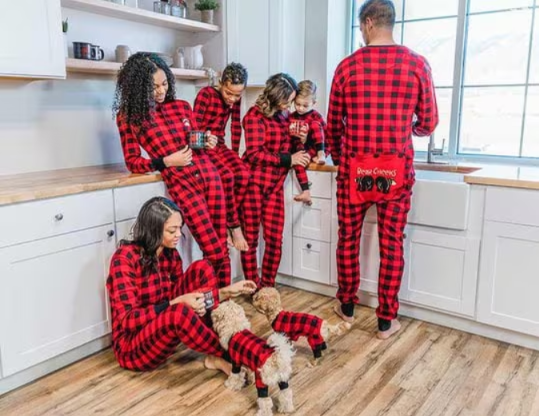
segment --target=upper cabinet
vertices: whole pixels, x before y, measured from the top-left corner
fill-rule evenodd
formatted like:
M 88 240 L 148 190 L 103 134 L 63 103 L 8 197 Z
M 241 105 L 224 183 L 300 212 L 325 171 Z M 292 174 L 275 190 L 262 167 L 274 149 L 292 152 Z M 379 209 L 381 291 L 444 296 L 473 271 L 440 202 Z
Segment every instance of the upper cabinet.
M 65 78 L 66 73 L 60 0 L 16 0 L 18 1 L 0 1 L 0 77 L 49 78 Z
M 287 72 L 299 81 L 304 78 L 305 22 L 305 0 L 283 1 L 285 0 L 227 0 L 227 62 L 240 62 L 249 70 L 249 85 L 262 86 L 270 75 L 280 72 Z

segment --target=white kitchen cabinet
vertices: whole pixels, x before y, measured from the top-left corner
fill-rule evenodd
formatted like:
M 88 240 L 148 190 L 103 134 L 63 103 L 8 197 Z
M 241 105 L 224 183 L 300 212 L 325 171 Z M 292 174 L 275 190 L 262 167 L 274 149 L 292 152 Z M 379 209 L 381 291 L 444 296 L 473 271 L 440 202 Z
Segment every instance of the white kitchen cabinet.
M 228 62 L 240 62 L 249 69 L 249 85 L 264 85 L 269 76 L 279 72 L 287 72 L 299 81 L 304 78 L 305 22 L 305 0 L 286 1 L 282 0 L 228 0 L 226 4 L 227 10 L 227 48 Z
M 475 316 L 475 307 L 480 239 L 456 234 L 445 233 L 436 229 L 423 229 L 413 226 L 408 226 L 406 230 L 405 249 L 405 269 L 400 294 L 400 298 L 414 304 L 464 315 Z
M 143 204 L 154 196 L 163 196 L 167 195 L 166 187 L 164 182 L 156 182 L 154 183 L 142 184 L 117 188 L 113 190 L 115 211 L 115 221 L 123 221 L 123 220 L 136 218 Z
M 484 226 L 483 243 L 481 253 L 477 317 L 480 322 L 539 337 L 539 302 L 537 302 L 537 293 L 539 293 L 539 227 L 490 221 L 486 221 Z M 528 210 L 527 206 L 522 209 Z
M 292 205 L 292 214 L 293 236 L 314 239 L 321 241 L 330 242 L 331 236 L 331 214 L 332 204 L 330 199 L 312 198 L 312 205 L 307 205 L 302 203 L 296 202 Z
M 283 232 L 283 240 L 281 261 L 279 266 L 278 273 L 286 275 L 293 275 L 293 241 L 292 208 L 295 201 L 293 201 L 293 187 L 292 183 L 293 177 L 289 174 L 286 179 L 284 186 L 285 217 L 285 224 Z
M 330 285 L 330 243 L 309 239 L 293 237 L 293 276 L 323 284 Z
M 10 246 L 0 249 L 0 347 L 3 373 L 5 377 L 61 354 L 107 334 L 110 330 L 110 320 L 105 287 L 105 281 L 111 256 L 115 247 L 113 223 L 103 226 Z
M 58 78 L 65 78 L 65 59 L 60 0 L 16 0 L 18 1 L 0 1 L 0 77 Z

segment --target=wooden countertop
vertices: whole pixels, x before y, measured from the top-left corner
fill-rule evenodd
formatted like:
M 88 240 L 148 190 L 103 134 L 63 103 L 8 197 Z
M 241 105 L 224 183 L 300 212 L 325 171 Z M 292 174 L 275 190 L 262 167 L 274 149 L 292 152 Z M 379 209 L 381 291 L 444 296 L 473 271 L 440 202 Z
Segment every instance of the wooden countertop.
M 0 176 L 0 205 L 43 199 L 85 192 L 160 181 L 161 177 L 159 173 L 145 174 L 133 174 L 128 171 L 123 164 L 107 165 L 59 170 L 5 176 Z M 417 170 L 429 170 L 460 173 L 464 175 L 465 182 L 471 184 L 511 187 L 530 189 L 539 189 L 539 168 L 531 167 L 496 166 L 485 166 L 470 164 L 459 165 L 439 164 L 431 164 L 416 162 L 414 165 Z M 337 172 L 337 167 L 329 165 L 319 165 L 311 164 L 308 170 L 327 172 Z

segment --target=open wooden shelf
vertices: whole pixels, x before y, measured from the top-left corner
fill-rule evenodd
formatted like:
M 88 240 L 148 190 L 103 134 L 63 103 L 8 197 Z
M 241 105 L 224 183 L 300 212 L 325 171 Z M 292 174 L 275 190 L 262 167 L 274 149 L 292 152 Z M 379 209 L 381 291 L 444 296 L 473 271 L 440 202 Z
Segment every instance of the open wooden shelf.
M 216 32 L 220 31 L 219 26 L 204 23 L 197 21 L 169 16 L 142 9 L 117 4 L 103 0 L 61 0 L 61 5 L 65 7 L 130 21 L 174 29 L 179 31 L 196 32 Z
M 95 61 L 89 60 L 68 58 L 66 61 L 66 68 L 67 72 L 76 73 L 85 73 L 105 75 L 116 75 L 122 65 L 116 62 L 102 61 Z M 176 78 L 180 79 L 195 80 L 207 80 L 208 78 L 205 71 L 201 70 L 182 69 L 176 68 L 170 68 Z

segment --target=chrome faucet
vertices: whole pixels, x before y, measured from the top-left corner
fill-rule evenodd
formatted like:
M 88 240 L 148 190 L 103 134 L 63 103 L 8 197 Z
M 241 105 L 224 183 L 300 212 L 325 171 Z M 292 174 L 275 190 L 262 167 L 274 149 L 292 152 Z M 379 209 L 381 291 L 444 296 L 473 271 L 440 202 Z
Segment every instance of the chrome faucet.
M 434 133 L 430 135 L 428 146 L 427 159 L 427 163 L 435 163 L 434 160 L 433 156 L 442 156 L 443 154 L 444 149 L 445 145 L 445 139 L 443 139 L 442 148 L 438 148 L 434 147 L 436 146 L 434 137 Z

